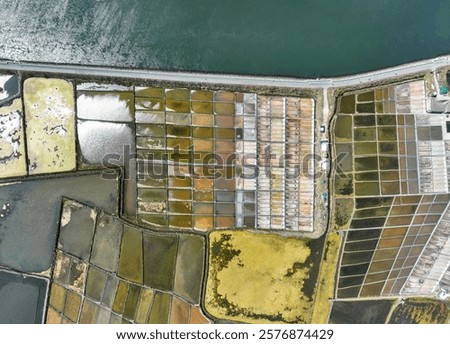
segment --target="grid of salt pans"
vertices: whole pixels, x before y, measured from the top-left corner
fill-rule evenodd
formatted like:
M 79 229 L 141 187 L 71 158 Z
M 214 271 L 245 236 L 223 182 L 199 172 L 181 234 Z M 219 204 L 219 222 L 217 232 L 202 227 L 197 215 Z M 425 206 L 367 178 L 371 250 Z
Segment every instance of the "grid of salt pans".
M 308 99 L 258 96 L 258 125 L 257 146 L 259 161 L 259 174 L 257 182 L 257 202 L 258 208 L 257 227 L 278 230 L 284 229 L 294 231 L 312 231 L 313 227 L 314 175 L 312 157 L 314 153 L 313 149 L 314 133 L 313 108 L 314 104 L 312 100 Z

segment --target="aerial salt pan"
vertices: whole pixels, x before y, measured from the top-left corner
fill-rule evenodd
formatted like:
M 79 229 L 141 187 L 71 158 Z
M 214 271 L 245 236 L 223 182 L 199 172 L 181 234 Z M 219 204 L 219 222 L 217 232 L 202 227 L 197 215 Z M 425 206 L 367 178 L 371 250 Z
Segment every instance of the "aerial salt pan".
M 75 149 L 75 115 L 74 92 L 73 84 L 67 81 L 59 79 L 30 78 L 24 81 L 24 97 L 27 143 L 30 174 L 50 173 L 74 170 L 76 166 Z
M 25 155 L 23 120 L 22 101 L 19 99 L 15 99 L 11 105 L 0 108 L 0 177 L 9 177 L 26 175 L 27 171 Z
M 313 231 L 314 167 L 312 162 L 314 150 L 314 101 L 310 99 L 278 96 L 265 96 L 249 93 L 183 89 L 170 89 L 86 83 L 77 84 L 77 102 L 75 115 L 74 84 L 60 79 L 28 78 L 23 85 L 24 116 L 21 115 L 20 99 L 14 103 L 17 112 L 12 123 L 18 133 L 26 126 L 26 145 L 16 139 L 12 158 L 17 165 L 17 171 L 9 170 L 3 177 L 71 171 L 80 168 L 105 167 L 103 158 L 111 154 L 119 155 L 118 163 L 125 166 L 125 216 L 153 227 L 205 231 L 223 228 L 257 228 L 263 230 Z M 7 138 L 1 137 L 1 145 L 8 145 Z M 127 155 L 136 155 L 138 159 L 126 160 Z M 81 154 L 76 158 L 76 143 Z M 15 109 L 4 108 L 9 113 Z
M 23 94 L 21 98 L 20 79 L 15 76 L 1 76 L 0 83 L 0 105 L 6 104 L 0 108 L 0 178 L 23 176 L 29 174 L 40 174 L 71 171 L 76 168 L 75 151 L 75 119 L 74 88 L 72 83 L 62 79 L 30 78 L 23 83 Z
M 336 191 L 336 210 L 336 221 L 342 229 L 347 229 L 341 259 L 336 296 L 340 298 L 403 295 L 424 295 L 447 298 L 450 290 L 448 281 L 450 261 L 448 260 L 450 219 L 448 206 L 450 198 L 448 186 L 449 138 L 446 132 L 446 115 L 441 113 L 427 113 L 425 105 L 428 94 L 423 80 L 419 80 L 345 95 L 340 100 L 340 111 L 335 122 L 335 153 L 350 152 L 340 165 L 341 171 L 336 171 L 334 180 Z M 351 212 L 345 210 L 344 203 L 353 208 Z M 340 221 L 344 212 L 352 215 Z
M 289 97 L 259 96 L 255 94 L 217 91 L 201 91 L 181 89 L 136 88 L 136 136 L 138 163 L 137 169 L 138 197 L 137 215 L 139 220 L 152 226 L 191 229 L 202 231 L 223 228 L 254 228 L 270 230 L 312 231 L 314 186 L 312 161 L 314 134 L 314 100 Z

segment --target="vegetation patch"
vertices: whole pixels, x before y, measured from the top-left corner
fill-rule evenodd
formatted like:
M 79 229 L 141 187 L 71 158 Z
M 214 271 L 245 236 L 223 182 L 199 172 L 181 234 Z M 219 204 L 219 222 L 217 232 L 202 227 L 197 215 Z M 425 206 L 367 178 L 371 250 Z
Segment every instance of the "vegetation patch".
M 339 250 L 341 243 L 341 237 L 336 233 L 331 233 L 327 235 L 326 247 L 320 269 L 317 288 L 315 295 L 315 299 L 313 313 L 311 323 L 318 323 L 322 324 L 327 323 L 331 308 L 331 301 L 334 295 L 335 276 L 339 257 Z
M 313 263 L 308 260 L 312 251 L 305 241 L 294 238 L 285 238 L 277 235 L 238 231 L 217 231 L 211 233 L 209 239 L 209 269 L 205 305 L 208 312 L 213 316 L 220 319 L 253 323 L 310 323 L 313 303 L 312 298 L 305 285 L 310 277 Z
M 352 216 L 354 209 L 354 202 L 352 198 L 336 198 L 335 202 L 334 215 L 334 220 L 335 224 L 338 229 L 347 228 L 350 220 Z
M 412 298 L 406 300 L 398 305 L 392 314 L 389 323 L 394 324 L 442 324 L 448 322 L 450 315 L 450 308 L 447 302 L 422 298 Z

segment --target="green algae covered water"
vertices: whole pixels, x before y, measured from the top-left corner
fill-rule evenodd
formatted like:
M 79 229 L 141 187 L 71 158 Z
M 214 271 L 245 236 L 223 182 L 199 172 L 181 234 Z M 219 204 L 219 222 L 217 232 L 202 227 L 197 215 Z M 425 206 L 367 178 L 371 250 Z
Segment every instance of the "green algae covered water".
M 450 0 L 342 0 L 338 1 L 324 0 L 188 0 L 0 0 L 0 58 L 29 61 L 103 65 L 154 69 L 303 77 L 329 77 L 372 70 L 450 53 Z

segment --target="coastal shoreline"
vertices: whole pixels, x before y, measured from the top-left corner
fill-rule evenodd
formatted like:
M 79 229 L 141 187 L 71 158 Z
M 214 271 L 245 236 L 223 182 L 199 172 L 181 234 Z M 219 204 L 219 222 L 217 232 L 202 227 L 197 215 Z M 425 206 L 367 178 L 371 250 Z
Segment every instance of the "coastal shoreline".
M 197 83 L 207 85 L 220 85 L 256 87 L 265 87 L 311 89 L 359 87 L 364 84 L 373 84 L 420 74 L 450 65 L 450 54 L 438 57 L 414 62 L 369 72 L 334 78 L 325 78 L 309 79 L 242 75 L 189 72 L 182 72 L 151 70 L 96 66 L 61 64 L 27 62 L 4 60 L 0 60 L 0 71 L 7 71 L 34 72 L 43 73 L 74 74 L 80 76 L 90 76 L 133 79 L 140 79 L 179 83 Z

